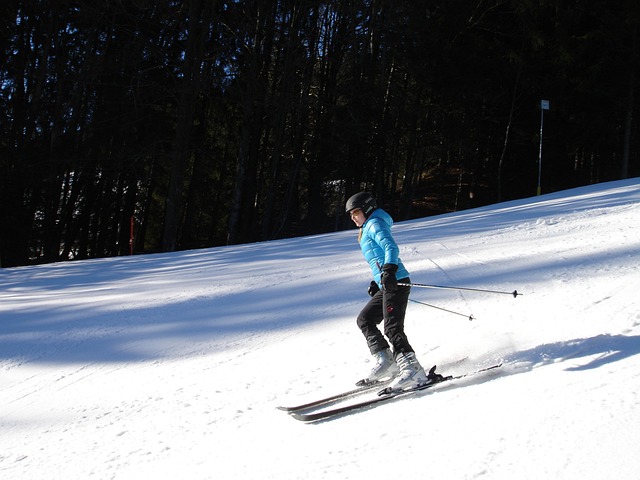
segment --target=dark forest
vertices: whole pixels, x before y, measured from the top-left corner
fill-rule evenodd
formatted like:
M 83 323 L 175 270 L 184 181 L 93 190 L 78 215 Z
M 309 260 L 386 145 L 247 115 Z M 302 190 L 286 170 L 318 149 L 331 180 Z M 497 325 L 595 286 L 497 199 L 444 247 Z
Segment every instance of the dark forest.
M 542 193 L 640 175 L 637 115 L 639 2 L 635 0 L 417 0 L 125 1 L 5 0 L 0 7 L 0 103 L 0 267 L 78 259 L 180 250 L 268 240 L 354 228 L 344 212 L 344 199 L 360 190 L 370 190 L 397 221 L 460 210 L 538 194 L 538 181 Z

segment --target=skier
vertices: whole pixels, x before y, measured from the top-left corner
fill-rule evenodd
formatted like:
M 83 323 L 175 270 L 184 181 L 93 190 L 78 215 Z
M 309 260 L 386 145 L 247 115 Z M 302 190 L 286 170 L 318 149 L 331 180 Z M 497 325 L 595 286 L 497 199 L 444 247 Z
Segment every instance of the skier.
M 392 219 L 388 213 L 377 206 L 375 198 L 369 192 L 360 192 L 350 197 L 346 203 L 346 211 L 359 229 L 358 239 L 365 259 L 370 265 L 374 279 L 370 284 L 368 293 L 372 297 L 357 317 L 357 324 L 365 338 L 375 363 L 369 375 L 357 384 L 363 385 L 394 376 L 389 388 L 396 391 L 427 383 L 427 375 L 417 359 L 404 331 L 404 319 L 411 287 L 403 286 L 398 287 L 398 283 L 410 283 L 409 274 L 399 258 L 399 249 L 391 233 Z M 383 321 L 384 337 L 377 326 Z M 392 353 L 389 342 L 393 349 Z

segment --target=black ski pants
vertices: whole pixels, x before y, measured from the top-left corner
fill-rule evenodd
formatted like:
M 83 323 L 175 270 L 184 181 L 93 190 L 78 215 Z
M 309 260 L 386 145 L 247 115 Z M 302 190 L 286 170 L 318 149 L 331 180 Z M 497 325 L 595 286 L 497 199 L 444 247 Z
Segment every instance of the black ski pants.
M 366 339 L 370 352 L 374 354 L 389 347 L 390 342 L 394 354 L 412 352 L 414 351 L 410 344 L 404 331 L 404 323 L 410 288 L 401 286 L 394 292 L 378 291 L 362 309 L 357 318 L 357 324 Z M 397 281 L 401 283 L 411 283 L 408 277 Z M 379 323 L 383 323 L 384 337 L 378 327 Z

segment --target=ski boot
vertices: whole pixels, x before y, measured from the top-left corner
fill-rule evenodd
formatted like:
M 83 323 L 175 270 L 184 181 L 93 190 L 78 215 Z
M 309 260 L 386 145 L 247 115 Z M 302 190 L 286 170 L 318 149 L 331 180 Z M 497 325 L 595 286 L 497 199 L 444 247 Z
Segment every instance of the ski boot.
M 397 373 L 397 365 L 389 348 L 373 354 L 375 364 L 367 377 L 361 380 L 356 383 L 357 386 L 363 386 L 378 382 L 382 379 L 392 377 Z
M 398 366 L 399 372 L 387 389 L 389 391 L 400 391 L 426 384 L 430 382 L 427 375 L 417 359 L 414 352 L 407 352 L 405 353 L 399 353 L 396 360 Z

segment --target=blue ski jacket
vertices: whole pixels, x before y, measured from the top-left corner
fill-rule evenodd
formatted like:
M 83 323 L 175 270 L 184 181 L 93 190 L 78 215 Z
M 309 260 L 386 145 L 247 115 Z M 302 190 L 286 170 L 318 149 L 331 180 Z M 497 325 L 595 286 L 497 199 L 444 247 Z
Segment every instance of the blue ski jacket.
M 360 245 L 365 259 L 369 264 L 372 271 L 375 282 L 381 287 L 381 281 L 382 268 L 384 264 L 396 264 L 398 267 L 396 274 L 397 279 L 409 278 L 409 274 L 399 257 L 399 248 L 394 239 L 391 233 L 391 229 L 393 221 L 390 215 L 381 208 L 374 210 L 366 221 L 362 226 Z

